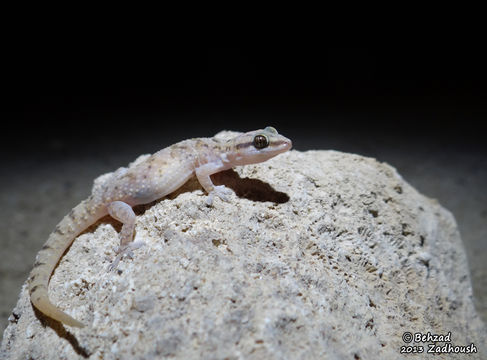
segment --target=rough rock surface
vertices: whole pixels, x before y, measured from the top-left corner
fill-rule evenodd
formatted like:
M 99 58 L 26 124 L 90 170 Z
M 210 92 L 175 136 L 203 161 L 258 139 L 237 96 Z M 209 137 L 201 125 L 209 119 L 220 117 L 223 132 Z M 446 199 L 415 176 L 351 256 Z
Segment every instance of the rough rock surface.
M 81 358 L 106 359 L 198 358 L 229 359 L 400 359 L 401 345 L 426 346 L 431 342 L 405 344 L 402 339 L 404 332 L 442 334 L 450 333 L 453 345 L 475 345 L 477 352 L 471 355 L 445 355 L 441 358 L 486 359 L 486 328 L 475 312 L 466 259 L 454 218 L 435 201 L 422 196 L 403 180 L 392 167 L 369 158 L 331 151 L 292 151 L 264 163 L 238 168 L 214 176 L 215 182 L 226 184 L 237 192 L 228 204 L 216 199 L 213 208 L 205 205 L 206 196 L 194 179 L 168 198 L 139 208 L 135 239 L 147 244 L 135 252 L 135 259 L 123 259 L 115 273 L 106 270 L 117 242 L 118 223 L 106 217 L 80 236 L 63 258 L 51 279 L 50 294 L 54 303 L 89 326 L 82 329 L 65 327 L 34 312 L 25 285 L 3 336 L 0 358 L 13 359 Z M 431 357 L 422 353 L 417 359 Z

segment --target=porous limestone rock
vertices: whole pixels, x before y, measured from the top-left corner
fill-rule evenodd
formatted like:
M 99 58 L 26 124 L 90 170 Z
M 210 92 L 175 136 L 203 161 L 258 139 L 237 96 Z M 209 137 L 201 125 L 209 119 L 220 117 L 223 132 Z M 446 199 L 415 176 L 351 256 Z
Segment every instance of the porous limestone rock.
M 87 358 L 100 359 L 157 359 L 167 357 L 178 359 L 206 358 L 225 359 L 400 359 L 402 346 L 422 346 L 425 352 L 430 341 L 404 343 L 404 332 L 451 335 L 451 344 L 465 346 L 473 343 L 477 351 L 467 359 L 486 359 L 486 329 L 474 310 L 466 257 L 453 216 L 435 201 L 419 194 L 398 175 L 394 168 L 370 158 L 332 151 L 292 151 L 264 163 L 237 168 L 214 176 L 214 181 L 231 187 L 236 193 L 227 204 L 216 198 L 213 208 L 206 205 L 206 195 L 194 179 L 169 197 L 137 209 L 136 240 L 146 244 L 137 250 L 133 259 L 123 259 L 115 273 L 106 270 L 114 254 L 120 225 L 107 216 L 78 237 L 57 268 L 49 283 L 52 302 L 88 326 L 82 329 L 64 327 L 33 310 L 25 285 L 3 336 L 0 356 L 9 359 Z M 466 355 L 440 357 L 466 359 Z M 430 358 L 424 354 L 412 358 Z

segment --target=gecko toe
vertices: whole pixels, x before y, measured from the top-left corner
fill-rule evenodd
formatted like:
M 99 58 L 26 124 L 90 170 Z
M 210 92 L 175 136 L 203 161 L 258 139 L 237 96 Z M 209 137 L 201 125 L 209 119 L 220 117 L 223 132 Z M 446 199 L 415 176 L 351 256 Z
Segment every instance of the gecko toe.
M 222 201 L 229 202 L 229 196 L 231 196 L 232 192 L 229 188 L 223 185 L 218 185 L 220 186 L 215 186 L 213 193 L 221 199 Z
M 116 269 L 119 263 L 124 256 L 129 257 L 127 258 L 132 259 L 134 258 L 134 254 L 133 250 L 135 250 L 145 245 L 146 244 L 142 241 L 133 241 L 135 242 L 130 242 L 129 244 L 118 247 L 115 250 L 116 254 L 117 254 L 115 258 L 108 268 L 108 271 L 112 271 Z

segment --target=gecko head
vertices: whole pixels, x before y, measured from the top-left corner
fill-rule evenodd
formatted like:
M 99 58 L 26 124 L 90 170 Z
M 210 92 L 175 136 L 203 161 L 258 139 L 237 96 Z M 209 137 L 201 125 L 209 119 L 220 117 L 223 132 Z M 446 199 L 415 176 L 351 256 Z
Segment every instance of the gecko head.
M 226 154 L 229 160 L 235 165 L 243 165 L 263 162 L 275 156 L 288 150 L 292 147 L 292 142 L 287 138 L 279 134 L 275 128 L 271 127 L 267 127 L 264 129 L 248 132 L 237 136 L 229 141 L 229 146 Z

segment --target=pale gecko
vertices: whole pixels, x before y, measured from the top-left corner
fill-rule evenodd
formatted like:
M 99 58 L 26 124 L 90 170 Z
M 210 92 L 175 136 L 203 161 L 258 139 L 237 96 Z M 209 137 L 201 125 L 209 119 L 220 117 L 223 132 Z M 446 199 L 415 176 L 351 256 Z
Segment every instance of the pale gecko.
M 48 286 L 51 275 L 66 250 L 78 235 L 101 218 L 108 214 L 123 224 L 120 233 L 120 246 L 116 249 L 117 255 L 110 268 L 116 267 L 123 254 L 131 254 L 133 250 L 141 245 L 133 242 L 136 222 L 136 216 L 132 207 L 141 204 L 146 204 L 161 198 L 175 191 L 194 175 L 208 195 L 206 203 L 211 206 L 215 195 L 226 202 L 232 191 L 223 185 L 215 186 L 211 180 L 210 175 L 238 166 L 259 163 L 267 160 L 290 149 L 292 145 L 292 141 L 281 135 L 272 126 L 267 128 L 241 134 L 225 142 L 221 142 L 214 138 L 199 138 L 185 140 L 158 151 L 130 168 L 121 168 L 112 174 L 99 186 L 95 186 L 90 196 L 71 210 L 56 227 L 38 254 L 29 278 L 29 289 L 31 302 L 36 308 L 49 317 L 70 326 L 83 328 L 84 324 L 57 308 L 50 300 L 48 294 Z

